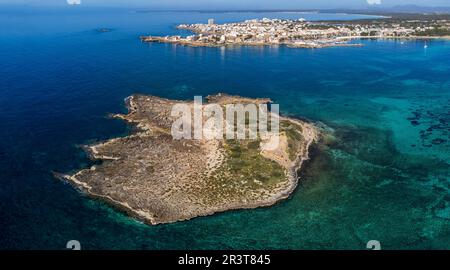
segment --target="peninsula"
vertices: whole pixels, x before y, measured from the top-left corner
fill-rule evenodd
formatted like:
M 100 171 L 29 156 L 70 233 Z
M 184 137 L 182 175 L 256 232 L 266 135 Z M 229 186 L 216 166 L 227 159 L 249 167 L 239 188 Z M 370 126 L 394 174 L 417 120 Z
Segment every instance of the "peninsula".
M 298 48 L 319 48 L 339 46 L 362 46 L 358 43 L 349 43 L 353 39 L 378 38 L 448 38 L 450 34 L 450 16 L 444 15 L 424 15 L 419 17 L 410 15 L 411 18 L 398 15 L 394 17 L 387 17 L 383 19 L 373 19 L 353 21 L 329 21 L 309 22 L 302 19 L 295 20 L 275 19 L 255 19 L 242 22 L 221 24 L 216 24 L 212 18 L 205 24 L 182 24 L 177 26 L 178 29 L 192 31 L 194 35 L 182 36 L 141 36 L 142 42 L 157 42 L 178 44 L 192 46 L 206 46 L 211 47 L 244 45 L 249 46 L 282 45 Z
M 101 164 L 80 171 L 72 175 L 58 175 L 58 177 L 68 181 L 90 196 L 104 200 L 124 210 L 133 216 L 149 224 L 171 223 L 234 209 L 247 209 L 273 205 L 279 201 L 287 198 L 296 188 L 298 180 L 298 172 L 305 160 L 309 159 L 309 148 L 318 139 L 318 131 L 314 125 L 305 121 L 279 116 L 279 142 L 274 148 L 272 138 L 240 139 L 204 139 L 200 140 L 186 139 L 174 140 L 171 134 L 171 129 L 174 119 L 170 111 L 176 103 L 194 107 L 193 101 L 179 101 L 144 95 L 133 95 L 125 100 L 129 111 L 126 115 L 118 114 L 112 116 L 136 125 L 137 129 L 134 133 L 126 137 L 116 138 L 97 144 L 86 146 L 87 151 L 93 159 L 102 160 Z M 254 99 L 219 94 L 207 97 L 208 104 L 218 104 L 223 107 L 229 104 L 267 104 L 270 99 Z

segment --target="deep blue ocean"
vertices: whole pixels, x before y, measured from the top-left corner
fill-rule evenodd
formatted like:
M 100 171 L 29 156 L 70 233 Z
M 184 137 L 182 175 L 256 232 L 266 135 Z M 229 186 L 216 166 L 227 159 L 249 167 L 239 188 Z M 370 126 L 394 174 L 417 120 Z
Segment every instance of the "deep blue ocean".
M 141 34 L 164 35 L 187 33 L 175 29 L 176 24 L 204 22 L 213 17 L 219 23 L 256 18 L 357 19 L 365 16 L 338 14 L 154 12 L 138 12 L 122 9 L 90 9 L 82 7 L 48 8 L 9 8 L 0 6 L 0 249 L 64 249 L 67 241 L 74 239 L 81 242 L 82 249 L 365 249 L 368 240 L 379 240 L 383 249 L 449 249 L 450 242 L 450 41 L 441 40 L 427 41 L 428 48 L 424 48 L 425 41 L 364 40 L 363 47 L 312 49 L 296 49 L 281 47 L 196 48 L 164 44 L 142 44 L 139 39 Z M 51 172 L 73 172 L 93 164 L 79 146 L 130 133 L 132 129 L 123 122 L 107 118 L 109 113 L 125 112 L 124 98 L 134 93 L 151 94 L 169 98 L 192 99 L 194 95 L 207 95 L 219 92 L 254 97 L 268 97 L 279 104 L 283 114 L 310 119 L 325 126 L 335 138 L 333 142 L 316 147 L 314 156 L 305 169 L 298 188 L 290 199 L 268 208 L 228 212 L 169 225 L 146 226 L 102 202 L 88 198 L 69 185 L 54 178 Z M 101 28 L 109 28 L 107 32 L 97 31 Z

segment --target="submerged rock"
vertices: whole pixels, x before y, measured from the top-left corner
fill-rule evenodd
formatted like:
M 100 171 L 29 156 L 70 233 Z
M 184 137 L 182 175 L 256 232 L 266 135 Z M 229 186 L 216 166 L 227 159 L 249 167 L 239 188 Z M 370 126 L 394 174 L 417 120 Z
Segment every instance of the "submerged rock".
M 447 142 L 447 140 L 439 138 L 432 140 L 432 144 L 437 145 L 439 145 L 443 143 Z

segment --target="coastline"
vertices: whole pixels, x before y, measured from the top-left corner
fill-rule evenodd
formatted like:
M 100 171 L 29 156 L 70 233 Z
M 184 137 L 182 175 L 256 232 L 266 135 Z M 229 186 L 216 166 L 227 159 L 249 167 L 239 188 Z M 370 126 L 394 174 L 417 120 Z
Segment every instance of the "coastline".
M 217 48 L 224 47 L 222 48 L 233 47 L 238 47 L 242 46 L 255 47 L 285 46 L 291 48 L 299 48 L 312 49 L 316 48 L 339 47 L 359 47 L 364 46 L 363 44 L 335 43 L 315 43 L 317 44 L 309 43 L 281 43 L 259 42 L 250 42 L 228 43 L 224 44 L 210 43 L 197 42 L 193 41 L 175 40 L 169 40 L 164 37 L 154 36 L 141 36 L 140 38 L 142 42 L 147 43 L 160 43 L 180 45 L 184 46 L 197 47 L 210 47 Z
M 350 37 L 339 37 L 336 39 L 343 40 L 356 40 L 361 39 L 359 40 L 372 39 L 384 39 L 405 40 L 450 40 L 450 36 L 404 36 L 400 37 L 392 36 L 352 36 Z

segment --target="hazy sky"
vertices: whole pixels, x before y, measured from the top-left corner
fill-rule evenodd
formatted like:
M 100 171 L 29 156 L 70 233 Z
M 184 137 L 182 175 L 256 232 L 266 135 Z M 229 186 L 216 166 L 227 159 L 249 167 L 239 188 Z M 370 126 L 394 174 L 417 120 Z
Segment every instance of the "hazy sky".
M 324 8 L 360 8 L 369 6 L 368 2 L 377 3 L 381 1 L 383 6 L 390 6 L 410 4 L 425 6 L 450 6 L 450 0 L 80 0 L 83 6 L 131 6 L 135 7 L 139 6 L 153 8 L 199 9 L 248 9 L 260 9 L 269 8 L 274 9 L 278 8 L 281 9 Z M 41 5 L 67 5 L 67 0 L 0 0 L 0 4 L 23 4 L 36 6 Z

